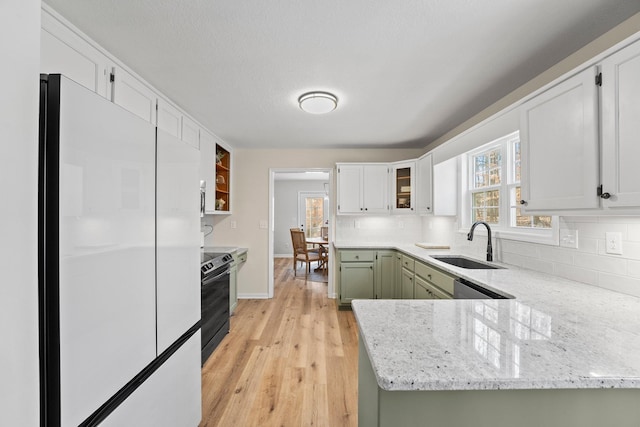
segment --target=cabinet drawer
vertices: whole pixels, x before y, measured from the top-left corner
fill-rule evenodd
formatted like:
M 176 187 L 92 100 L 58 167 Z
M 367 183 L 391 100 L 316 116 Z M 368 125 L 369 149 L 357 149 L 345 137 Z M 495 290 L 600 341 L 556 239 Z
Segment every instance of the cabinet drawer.
M 415 299 L 452 299 L 452 296 L 441 290 L 441 289 L 425 280 L 421 279 L 420 277 L 416 276 L 415 281 Z
M 361 250 L 357 251 L 349 250 L 344 251 L 340 251 L 340 262 L 353 262 L 370 261 L 374 261 L 374 251 L 363 251 Z
M 420 262 L 415 262 L 415 271 L 416 275 L 429 282 L 435 285 L 447 293 L 451 295 L 453 294 L 453 285 L 455 278 L 449 275 L 429 266 L 425 264 Z
M 403 255 L 402 258 L 402 266 L 408 270 L 413 272 L 414 271 L 415 261 L 414 259 L 405 255 Z

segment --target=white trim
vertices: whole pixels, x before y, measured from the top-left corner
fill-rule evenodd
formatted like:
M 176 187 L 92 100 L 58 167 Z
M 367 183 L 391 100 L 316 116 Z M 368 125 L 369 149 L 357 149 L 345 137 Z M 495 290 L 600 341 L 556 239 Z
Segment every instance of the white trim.
M 336 218 L 334 205 L 336 205 L 334 192 L 335 186 L 335 176 L 333 168 L 269 168 L 269 219 L 268 242 L 268 295 L 264 298 L 273 298 L 274 294 L 274 239 L 275 219 L 274 186 L 276 173 L 307 172 L 329 172 L 329 231 L 330 241 L 334 241 L 334 226 Z M 327 292 L 328 298 L 336 298 L 334 279 L 335 258 L 333 255 L 333 245 L 330 245 L 329 261 L 329 270 Z M 288 257 L 292 257 L 289 253 Z
M 459 206 L 459 233 L 467 234 L 472 222 L 471 209 L 471 193 L 495 190 L 500 190 L 500 204 L 499 208 L 500 224 L 490 224 L 494 237 L 500 239 L 559 246 L 559 216 L 552 215 L 551 229 L 524 228 L 510 226 L 511 216 L 511 189 L 519 184 L 514 182 L 511 167 L 514 161 L 510 148 L 515 138 L 518 138 L 518 130 L 493 140 L 461 155 L 462 162 L 461 175 L 466 178 L 461 180 L 460 189 L 461 198 Z M 502 158 L 501 182 L 499 186 L 488 186 L 483 188 L 473 189 L 474 184 L 472 160 L 474 156 L 491 151 L 499 148 Z M 478 229 L 476 234 L 487 236 L 487 232 L 483 229 Z
M 272 295 L 271 297 L 267 294 L 263 293 L 249 293 L 243 294 L 245 293 L 241 294 L 238 294 L 238 299 L 268 299 L 272 298 Z

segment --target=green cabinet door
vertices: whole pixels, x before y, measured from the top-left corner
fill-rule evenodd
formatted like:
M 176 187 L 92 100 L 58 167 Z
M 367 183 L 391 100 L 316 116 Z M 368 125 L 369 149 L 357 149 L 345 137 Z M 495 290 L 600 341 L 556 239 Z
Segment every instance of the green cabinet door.
M 375 298 L 374 274 L 374 262 L 344 262 L 340 264 L 340 304 L 350 303 L 354 299 L 371 299 Z
M 414 272 L 410 271 L 405 268 L 402 269 L 401 290 L 401 299 L 414 299 Z
M 396 252 L 395 257 L 395 281 L 396 285 L 394 298 L 398 299 L 402 299 L 402 275 L 403 271 L 402 264 L 402 255 L 400 252 Z
M 396 251 L 378 251 L 376 254 L 376 265 L 375 278 L 376 298 L 383 299 L 394 299 L 396 292 Z

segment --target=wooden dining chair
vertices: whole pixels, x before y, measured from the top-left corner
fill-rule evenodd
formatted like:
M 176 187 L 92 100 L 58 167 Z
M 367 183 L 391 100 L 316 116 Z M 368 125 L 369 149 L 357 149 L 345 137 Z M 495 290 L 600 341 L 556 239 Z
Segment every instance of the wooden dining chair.
M 304 232 L 290 229 L 293 249 L 293 261 L 294 277 L 296 273 L 297 262 L 306 263 L 307 267 L 305 270 L 305 275 L 309 274 L 311 270 L 311 262 L 320 262 L 322 258 L 322 254 L 308 250 Z

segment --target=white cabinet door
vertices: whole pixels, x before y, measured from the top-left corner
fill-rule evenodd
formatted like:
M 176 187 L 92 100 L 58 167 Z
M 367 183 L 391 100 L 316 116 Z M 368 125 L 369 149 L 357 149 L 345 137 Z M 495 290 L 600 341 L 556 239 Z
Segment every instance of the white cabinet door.
M 182 116 L 181 139 L 186 142 L 190 145 L 197 149 L 201 148 L 200 147 L 200 129 L 198 125 L 192 120 L 185 116 Z
M 178 109 L 162 98 L 158 98 L 157 103 L 157 127 L 175 137 L 181 138 L 182 122 L 182 114 Z
M 603 199 L 603 205 L 608 208 L 640 207 L 640 171 L 638 167 L 638 159 L 640 159 L 640 41 L 605 59 L 602 64 L 603 83 L 602 88 L 603 157 L 602 165 L 603 169 L 603 192 L 612 195 L 607 199 Z
M 123 69 L 114 67 L 113 69 L 114 79 L 113 87 L 112 91 L 113 95 L 112 101 L 117 104 L 148 122 L 152 124 L 156 124 L 156 111 L 157 95 L 139 80 Z
M 90 45 L 48 13 L 43 10 L 42 15 L 40 62 L 40 72 L 50 74 L 62 74 L 74 81 L 108 99 L 111 95 L 109 88 L 110 62 L 107 57 Z
M 364 212 L 370 214 L 389 213 L 389 168 L 387 164 L 365 164 L 363 167 L 363 188 L 362 188 Z
M 440 216 L 453 216 L 457 215 L 457 206 L 459 185 L 458 184 L 458 162 L 457 158 L 452 158 L 443 162 L 439 163 L 433 167 L 433 214 Z
M 216 144 L 213 135 L 203 130 L 200 132 L 200 180 L 206 182 L 205 203 L 205 213 L 213 213 L 215 210 L 215 147 Z
M 197 427 L 201 419 L 201 381 L 200 348 L 201 338 L 199 330 L 185 343 L 99 425 L 103 427 L 135 426 L 140 427 L 173 427 L 178 426 Z
M 416 175 L 416 204 L 417 210 L 420 215 L 424 215 L 433 213 L 433 201 L 432 197 L 433 193 L 433 177 L 432 154 L 427 154 L 417 160 Z
M 200 201 L 199 182 L 199 151 L 177 138 L 158 129 L 157 138 L 156 242 L 157 334 L 158 355 L 162 352 L 200 319 L 200 228 L 199 205 Z
M 527 212 L 536 211 L 549 211 L 567 209 L 587 209 L 600 207 L 597 192 L 599 181 L 598 108 L 597 86 L 595 82 L 596 67 L 591 67 L 544 92 L 521 106 L 521 124 L 520 135 L 522 147 L 522 198 Z
M 394 163 L 392 167 L 391 178 L 391 203 L 392 213 L 396 214 L 405 213 L 415 213 L 415 194 L 416 190 L 415 179 L 415 161 Z
M 338 194 L 338 214 L 363 213 L 362 189 L 363 183 L 363 170 L 362 165 L 342 165 L 338 164 L 337 192 Z

